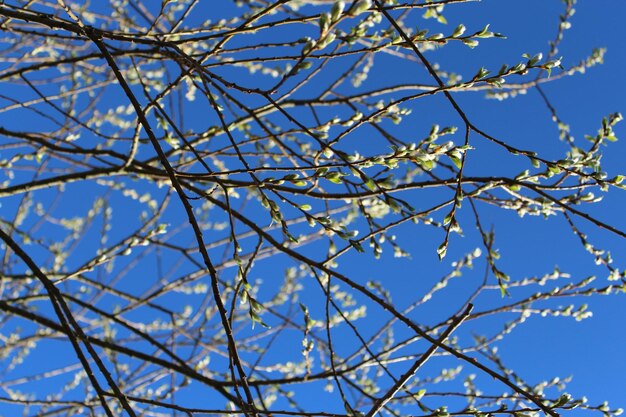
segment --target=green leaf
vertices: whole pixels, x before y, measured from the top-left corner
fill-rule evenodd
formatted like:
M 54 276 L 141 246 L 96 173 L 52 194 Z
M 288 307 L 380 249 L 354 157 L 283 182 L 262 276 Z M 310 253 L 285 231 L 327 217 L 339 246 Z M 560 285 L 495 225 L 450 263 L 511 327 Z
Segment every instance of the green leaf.
M 249 299 L 250 305 L 253 311 L 258 312 L 262 311 L 263 310 L 263 306 L 255 299 L 251 297 Z
M 442 260 L 446 256 L 448 244 L 447 240 L 446 240 L 438 247 L 437 252 L 439 259 Z
M 355 240 L 349 240 L 350 245 L 358 252 L 363 253 L 365 252 L 360 242 L 359 242 Z
M 548 169 L 549 173 L 553 175 L 561 173 L 561 171 L 562 171 L 560 167 L 554 164 L 550 164 L 549 166 L 548 164 Z
M 337 171 L 328 172 L 325 176 L 326 179 L 336 184 L 341 184 L 343 183 L 342 179 L 343 173 Z
M 426 393 L 426 389 L 421 389 L 417 392 L 416 397 L 417 400 L 421 400 Z
M 452 155 L 448 155 L 448 156 L 450 159 L 458 169 L 461 169 L 462 165 L 462 161 L 461 159 L 457 157 Z
M 466 28 L 463 24 L 459 24 L 455 29 L 451 36 L 454 38 L 456 38 L 463 35 L 466 30 Z
M 251 309 L 249 310 L 249 314 L 251 318 L 253 321 L 253 329 L 255 323 L 259 323 L 262 326 L 269 329 L 271 327 L 265 323 L 263 321 L 258 314 Z
M 371 178 L 370 177 L 366 177 L 364 183 L 365 186 L 371 191 L 377 191 L 378 189 L 378 188 L 375 181 Z
M 356 16 L 368 10 L 372 5 L 372 4 L 371 0 L 359 0 L 349 11 L 350 15 Z
M 483 78 L 489 74 L 489 71 L 483 67 L 482 66 L 473 78 L 473 80 L 478 80 Z
M 319 177 L 324 177 L 329 170 L 329 168 L 325 167 L 321 167 L 316 170 L 314 176 Z
M 523 57 L 528 59 L 528 66 L 533 66 L 537 63 L 543 58 L 543 54 L 541 53 L 539 53 L 531 57 L 527 54 L 524 54 Z
M 427 171 L 429 171 L 433 169 L 435 165 L 435 161 L 429 159 L 422 162 L 421 167 Z
M 473 35 L 474 37 L 483 38 L 490 38 L 495 36 L 494 32 L 488 31 L 490 25 L 488 24 L 480 31 Z
M 499 286 L 501 294 L 501 297 L 505 297 L 509 294 L 507 290 L 506 285 L 504 283 L 500 283 Z

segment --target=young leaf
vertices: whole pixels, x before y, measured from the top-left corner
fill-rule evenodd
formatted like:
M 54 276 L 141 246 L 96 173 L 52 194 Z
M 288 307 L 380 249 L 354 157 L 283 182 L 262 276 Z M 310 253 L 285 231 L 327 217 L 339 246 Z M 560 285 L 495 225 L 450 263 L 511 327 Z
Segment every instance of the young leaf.
M 444 260 L 443 259 L 446 255 L 448 245 L 448 241 L 446 240 L 438 247 L 437 252 L 438 256 L 440 260 Z

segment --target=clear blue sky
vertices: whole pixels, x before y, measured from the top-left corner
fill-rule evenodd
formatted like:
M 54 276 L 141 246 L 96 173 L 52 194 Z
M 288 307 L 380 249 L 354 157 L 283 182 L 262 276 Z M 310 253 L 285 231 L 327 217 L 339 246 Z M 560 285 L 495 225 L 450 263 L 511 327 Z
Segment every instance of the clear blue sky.
M 623 295 L 588 300 L 594 317 L 579 323 L 563 318 L 548 320 L 534 319 L 514 331 L 502 345 L 501 352 L 506 363 L 523 375 L 531 378 L 546 378 L 550 375 L 574 376 L 568 391 L 587 395 L 591 403 L 606 399 L 614 406 L 626 407 L 626 361 L 622 350 L 626 343 L 626 301 Z M 575 137 L 580 140 L 584 134 L 595 134 L 600 119 L 609 113 L 626 111 L 626 80 L 623 75 L 626 64 L 624 25 L 626 1 L 578 1 L 571 29 L 567 31 L 559 50 L 566 64 L 577 62 L 595 47 L 607 47 L 605 63 L 587 72 L 546 85 L 544 89 L 563 120 L 570 124 Z M 462 9 L 479 10 L 470 5 L 449 9 L 455 12 L 446 15 L 451 25 L 457 22 L 491 23 L 491 30 L 505 33 L 508 40 L 487 42 L 480 53 L 472 54 L 478 66 L 485 60 L 493 63 L 494 70 L 503 62 L 513 62 L 523 52 L 534 53 L 547 50 L 546 39 L 552 39 L 556 20 L 562 6 L 561 1 L 518 1 L 482 1 L 488 13 L 464 13 Z M 499 221 L 496 228 L 505 262 L 510 271 L 526 274 L 547 270 L 555 265 L 578 277 L 595 274 L 589 258 L 579 244 L 570 239 L 567 227 L 562 219 L 518 219 L 513 213 L 502 216 L 494 211 Z M 550 116 L 537 92 L 529 91 L 528 95 L 502 102 L 490 101 L 474 102 L 474 98 L 458 96 L 471 118 L 488 132 L 527 148 L 552 146 L 556 152 L 563 152 L 565 147 L 555 139 L 556 129 L 550 122 Z M 593 210 L 600 218 L 608 219 L 623 231 L 626 227 L 626 218 L 623 214 L 626 206 L 626 192 L 616 192 L 609 195 L 600 209 Z M 626 171 L 626 157 L 625 126 L 621 125 L 616 129 L 621 139 L 603 158 L 607 171 L 613 175 Z M 618 267 L 626 268 L 626 243 L 608 233 L 593 233 L 589 226 L 586 230 L 600 242 L 605 242 L 612 251 Z M 547 239 L 548 231 L 563 235 L 563 239 Z M 451 56 L 447 64 L 455 66 L 455 57 Z M 518 250 L 527 254 L 519 257 Z
M 567 390 L 576 396 L 586 395 L 592 405 L 607 399 L 613 407 L 626 407 L 626 362 L 624 351 L 626 344 L 626 300 L 620 295 L 576 300 L 575 305 L 587 302 L 594 316 L 579 323 L 569 318 L 532 318 L 509 334 L 504 341 L 496 343 L 505 364 L 531 382 L 560 377 L 574 376 Z M 626 82 L 623 76 L 626 65 L 626 37 L 623 32 L 626 2 L 618 0 L 588 0 L 579 2 L 558 53 L 566 67 L 581 60 L 598 47 L 607 48 L 604 64 L 591 69 L 584 75 L 576 75 L 545 84 L 543 88 L 563 121 L 570 124 L 572 134 L 580 141 L 585 134 L 595 134 L 603 117 L 615 112 L 626 113 Z M 487 39 L 475 50 L 453 45 L 439 53 L 425 55 L 446 70 L 462 72 L 466 79 L 482 65 L 495 72 L 504 63 L 513 64 L 520 61 L 523 53 L 547 52 L 549 40 L 553 39 L 563 5 L 559 0 L 482 0 L 481 5 L 466 4 L 448 8 L 446 32 L 461 22 L 475 31 L 490 23 L 490 29 L 508 36 L 506 40 Z M 502 257 L 499 265 L 515 279 L 548 273 L 557 266 L 576 280 L 595 274 L 601 287 L 606 281 L 606 274 L 583 249 L 560 216 L 547 219 L 532 217 L 519 218 L 515 213 L 481 207 L 485 228 L 494 228 Z M 459 218 L 469 239 L 452 238 L 447 258 L 439 262 L 435 250 L 442 237 L 441 230 L 407 227 L 396 230 L 397 241 L 412 253 L 412 258 L 396 259 L 387 253 L 380 261 L 354 253 L 339 259 L 341 271 L 349 275 L 383 281 L 388 287 L 397 306 L 402 307 L 415 300 L 415 294 L 427 287 L 448 270 L 452 261 L 479 245 L 467 204 Z M 503 101 L 484 100 L 481 93 L 459 93 L 454 96 L 473 123 L 488 133 L 524 149 L 538 149 L 557 160 L 568 148 L 558 140 L 558 133 L 539 94 L 531 88 L 527 94 Z M 455 311 L 471 287 L 482 280 L 483 264 L 450 286 L 445 298 L 435 303 L 436 307 L 422 309 L 411 318 L 421 323 L 435 323 Z M 466 175 L 516 172 L 517 161 L 474 134 L 471 139 L 476 156 L 469 159 Z M 437 99 L 427 102 L 427 106 L 417 103 L 402 132 L 406 136 L 420 137 L 426 134 L 431 123 L 461 125 L 446 101 Z M 626 193 L 614 189 L 600 206 L 588 208 L 588 212 L 622 230 L 626 230 Z M 616 267 L 626 269 L 626 245 L 624 240 L 582 222 L 583 228 L 593 241 L 612 251 Z M 626 173 L 626 123 L 616 127 L 620 141 L 612 145 L 602 161 L 610 176 Z M 372 85 L 386 82 L 390 76 L 411 79 L 411 73 L 396 74 L 393 60 L 383 61 L 370 74 Z M 282 271 L 284 257 L 272 262 L 260 262 L 256 270 L 260 278 Z M 75 200 L 62 203 L 67 211 L 77 211 L 89 202 L 79 198 L 90 191 L 79 187 L 71 189 Z M 19 200 L 11 198 L 1 202 L 0 217 L 10 219 Z M 131 221 L 139 214 L 128 208 L 121 229 L 138 226 Z M 24 123 L 24 119 L 7 117 L 1 113 L 0 126 Z M 476 303 L 478 311 L 499 301 L 480 298 Z M 300 348 L 287 347 L 274 355 L 298 355 Z M 204 5 L 195 10 L 209 18 L 214 10 Z M 480 328 L 470 326 L 458 333 L 465 338 Z M 416 65 L 416 78 L 427 80 L 425 72 Z M 34 364 L 46 364 L 47 357 L 43 353 Z M 99 231 L 93 230 L 92 245 L 96 246 Z M 437 32 L 438 23 L 428 22 L 431 32 Z M 169 212 L 170 219 L 180 219 L 180 212 Z M 373 324 L 382 321 L 381 316 L 372 316 Z M 78 250 L 74 262 L 78 264 L 82 259 Z M 273 291 L 261 291 L 261 298 Z M 180 240 L 188 243 L 190 234 Z M 84 245 L 79 250 L 94 250 Z M 140 290 L 129 285 L 129 291 Z M 20 369 L 28 374 L 31 369 Z

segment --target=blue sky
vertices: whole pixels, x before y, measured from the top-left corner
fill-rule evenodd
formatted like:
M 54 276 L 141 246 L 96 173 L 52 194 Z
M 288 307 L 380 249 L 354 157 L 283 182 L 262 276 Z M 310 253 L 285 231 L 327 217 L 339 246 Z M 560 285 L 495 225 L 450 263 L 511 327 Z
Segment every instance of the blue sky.
M 496 343 L 504 363 L 530 382 L 573 376 L 566 390 L 578 397 L 585 395 L 593 405 L 607 399 L 613 407 L 626 407 L 626 360 L 622 351 L 626 343 L 626 304 L 623 294 L 575 300 L 574 304 L 588 303 L 593 316 L 580 322 L 565 317 L 532 318 L 512 331 L 505 340 Z M 626 113 L 626 82 L 623 77 L 626 58 L 623 29 L 626 2 L 611 0 L 580 1 L 556 56 L 562 56 L 566 67 L 585 59 L 595 47 L 607 48 L 604 63 L 584 73 L 543 84 L 543 89 L 581 147 L 585 134 L 596 134 L 603 117 L 615 112 Z M 443 69 L 461 73 L 467 80 L 483 65 L 494 72 L 504 63 L 511 65 L 521 61 L 523 53 L 547 52 L 547 41 L 553 38 L 564 3 L 556 0 L 485 0 L 446 8 L 447 26 L 430 20 L 425 23 L 432 32 L 449 32 L 460 22 L 475 31 L 490 23 L 490 29 L 504 34 L 508 39 L 486 39 L 475 50 L 456 44 L 425 55 Z M 556 266 L 576 281 L 597 274 L 597 287 L 606 285 L 606 271 L 594 264 L 561 216 L 520 218 L 516 213 L 479 205 L 484 228 L 493 228 L 502 257 L 498 264 L 515 280 L 551 272 Z M 355 252 L 339 258 L 340 271 L 361 280 L 376 279 L 386 284 L 398 309 L 409 304 L 450 269 L 450 263 L 481 245 L 468 204 L 464 205 L 458 217 L 467 238 L 452 237 L 447 257 L 440 263 L 435 250 L 442 238 L 442 230 L 422 225 L 401 227 L 394 231 L 398 243 L 412 254 L 411 258 L 394 259 L 388 248 L 380 261 Z M 562 142 L 538 91 L 531 89 L 526 94 L 502 101 L 483 99 L 483 92 L 453 94 L 474 124 L 495 137 L 524 149 L 535 150 L 559 160 L 569 148 Z M 433 303 L 410 314 L 412 319 L 422 324 L 435 324 L 451 315 L 483 277 L 485 263 L 481 262 L 452 282 L 444 294 L 435 296 Z M 465 175 L 515 175 L 527 165 L 474 133 L 469 140 L 472 147 Z M 462 125 L 446 100 L 439 96 L 411 104 L 413 112 L 394 132 L 405 138 L 425 137 L 432 123 Z M 392 58 L 384 58 L 373 68 L 365 87 L 384 85 L 391 80 L 430 80 L 422 67 L 401 66 Z M 111 242 L 139 226 L 137 219 L 142 208 L 130 199 L 114 193 L 110 200 L 115 207 Z M 583 209 L 621 230 L 626 230 L 623 209 L 626 205 L 626 192 L 613 189 L 601 204 Z M 68 197 L 57 206 L 57 214 L 70 216 L 88 211 L 92 197 L 102 192 L 91 183 L 68 186 Z M 623 239 L 583 221 L 577 222 L 594 243 L 611 250 L 617 268 L 626 269 L 626 245 Z M 259 299 L 269 299 L 276 291 L 276 276 L 292 263 L 283 256 L 259 262 L 254 276 L 268 284 L 260 289 Z M 622 123 L 615 128 L 620 141 L 610 145 L 602 160 L 609 177 L 626 173 L 626 129 Z M 67 263 L 73 267 L 90 258 L 100 243 L 102 224 L 98 219 Z M 170 268 L 180 274 L 194 270 L 192 265 L 178 266 L 177 259 L 164 257 L 158 265 L 154 262 L 140 263 L 142 278 Z M 189 127 L 200 128 L 214 123 L 199 105 L 187 103 L 185 115 Z M 489 319 L 476 324 L 469 323 L 457 332 L 463 339 L 480 332 L 491 333 L 503 322 Z M 138 294 L 157 284 L 149 280 L 122 279 L 118 287 Z M 0 126 L 24 126 L 28 112 L 0 113 Z M 318 291 L 301 295 L 302 302 L 309 303 L 313 315 L 324 314 Z M 12 197 L 1 200 L 0 217 L 10 219 L 21 201 Z M 201 6 L 195 12 L 204 19 L 215 13 L 232 14 L 231 2 L 223 2 L 223 9 Z M 45 346 L 21 372 L 27 374 L 48 363 Z M 493 297 L 481 297 L 475 301 L 478 312 L 503 302 L 496 290 Z M 299 358 L 300 346 L 285 346 L 269 355 L 269 361 L 292 355 Z M 389 318 L 374 311 L 363 326 L 364 334 Z M 163 216 L 175 228 L 182 214 L 177 201 Z M 188 229 L 173 233 L 169 242 L 190 245 L 193 239 Z M 270 81 L 242 71 L 232 74 L 251 85 Z M 366 127 L 345 142 L 357 146 L 373 132 Z M 418 211 L 444 194 L 425 193 L 425 200 L 413 199 Z M 338 349 L 351 350 L 349 332 L 338 331 Z M 453 366 L 457 362 L 439 358 L 423 370 L 427 374 L 443 364 Z M 307 255 L 320 256 L 327 248 L 322 244 L 302 249 Z M 364 144 L 363 153 L 386 148 L 386 142 Z M 68 345 L 64 343 L 57 360 L 74 359 Z M 56 195 L 50 190 L 37 194 L 41 201 L 51 203 Z M 174 307 L 183 299 L 176 295 L 160 299 Z M 200 401 L 195 391 L 186 391 L 190 402 Z M 146 183 L 127 183 L 128 187 L 147 188 Z M 568 305 L 573 300 L 555 301 L 550 306 Z M 53 315 L 48 304 L 39 303 L 41 310 Z M 218 260 L 223 254 L 222 247 L 211 252 Z M 220 231 L 212 233 L 210 239 L 228 236 Z M 100 305 L 112 306 L 115 300 L 105 298 Z M 54 241 L 54 227 L 44 237 Z M 325 405 L 338 399 L 322 396 Z M 102 268 L 96 277 L 104 278 L 108 273 Z M 113 93 L 108 101 L 121 99 Z M 140 321 L 146 317 L 128 315 Z M 253 334 L 258 328 L 242 333 Z
M 563 318 L 548 320 L 534 319 L 510 334 L 501 351 L 506 362 L 522 375 L 533 376 L 548 375 L 575 376 L 567 388 L 572 392 L 587 395 L 591 402 L 605 399 L 615 406 L 626 407 L 626 361 L 621 353 L 626 340 L 626 327 L 623 320 L 626 310 L 623 295 L 588 300 L 593 317 L 579 323 Z M 546 85 L 544 90 L 552 100 L 561 118 L 571 125 L 573 135 L 579 140 L 584 134 L 594 134 L 598 127 L 598 122 L 604 115 L 625 109 L 626 83 L 622 70 L 626 63 L 626 49 L 624 45 L 623 18 L 626 14 L 626 3 L 613 1 L 580 1 L 576 6 L 576 13 L 559 49 L 565 64 L 576 62 L 595 47 L 607 47 L 605 63 L 579 75 Z M 520 219 L 509 213 L 498 226 L 503 257 L 513 271 L 545 270 L 555 264 L 575 275 L 595 274 L 589 266 L 589 259 L 578 243 L 564 238 L 545 242 L 545 233 L 548 227 L 567 237 L 568 231 L 562 220 Z M 562 5 L 556 1 L 528 1 L 523 3 L 508 1 L 483 1 L 484 7 L 492 12 L 482 14 L 462 13 L 460 6 L 455 17 L 467 21 L 492 23 L 491 29 L 505 33 L 508 39 L 496 47 L 497 40 L 488 44 L 477 59 L 488 59 L 495 62 L 513 60 L 523 52 L 535 53 L 546 50 L 546 37 L 554 32 L 554 23 Z M 550 116 L 537 93 L 531 90 L 527 95 L 503 102 L 483 101 L 479 108 L 470 108 L 469 116 L 489 132 L 530 148 L 548 143 L 557 153 L 565 147 L 555 139 L 556 128 L 550 122 Z M 592 209 L 594 213 L 622 229 L 626 228 L 626 219 L 623 215 L 626 199 L 623 192 L 615 192 L 606 197 L 602 207 Z M 626 145 L 623 140 L 612 146 L 603 158 L 607 171 L 614 175 L 625 171 Z M 612 249 L 617 266 L 624 268 L 626 249 L 624 241 L 607 233 L 593 233 L 591 226 L 587 230 Z M 523 247 L 532 248 L 529 255 L 520 258 L 514 253 Z M 471 105 L 471 98 L 459 97 L 459 102 Z M 625 130 L 623 124 L 617 128 L 618 135 L 623 137 Z

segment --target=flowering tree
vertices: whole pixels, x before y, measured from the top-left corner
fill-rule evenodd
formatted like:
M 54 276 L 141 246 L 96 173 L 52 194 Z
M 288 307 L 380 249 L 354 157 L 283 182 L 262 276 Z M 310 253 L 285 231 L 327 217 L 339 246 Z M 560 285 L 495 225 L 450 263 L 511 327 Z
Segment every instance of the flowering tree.
M 2 276 L 0 306 L 2 375 L 0 403 L 15 415 L 244 415 L 365 416 L 382 415 L 559 416 L 581 409 L 610 416 L 621 412 L 568 395 L 563 380 L 527 381 L 499 358 L 497 344 L 530 316 L 570 316 L 580 321 L 590 315 L 580 298 L 623 291 L 626 273 L 613 265 L 610 253 L 586 236 L 586 228 L 623 238 L 625 233 L 585 209 L 622 185 L 623 177 L 606 174 L 600 164 L 603 147 L 616 138 L 612 127 L 622 118 L 616 112 L 599 121 L 599 131 L 582 140 L 574 138 L 541 86 L 602 63 L 603 49 L 570 66 L 562 62 L 557 49 L 569 26 L 575 0 L 565 0 L 555 36 L 544 53 L 524 55 L 517 62 L 492 68 L 474 67 L 470 58 L 488 42 L 508 42 L 489 26 L 447 23 L 448 13 L 480 14 L 487 6 L 466 0 L 247 1 L 230 2 L 113 0 L 95 1 L 1 1 L 0 127 Z M 556 270 L 537 276 L 507 269 L 499 259 L 497 215 L 505 209 L 526 219 L 536 216 L 564 219 L 573 234 L 559 238 L 579 240 L 600 269 L 598 280 Z M 536 90 L 559 131 L 555 137 L 521 147 L 473 120 L 483 98 L 503 100 Z M 436 62 L 459 56 L 454 72 Z M 568 149 L 556 159 L 547 141 Z M 379 263 L 385 273 L 369 273 Z

